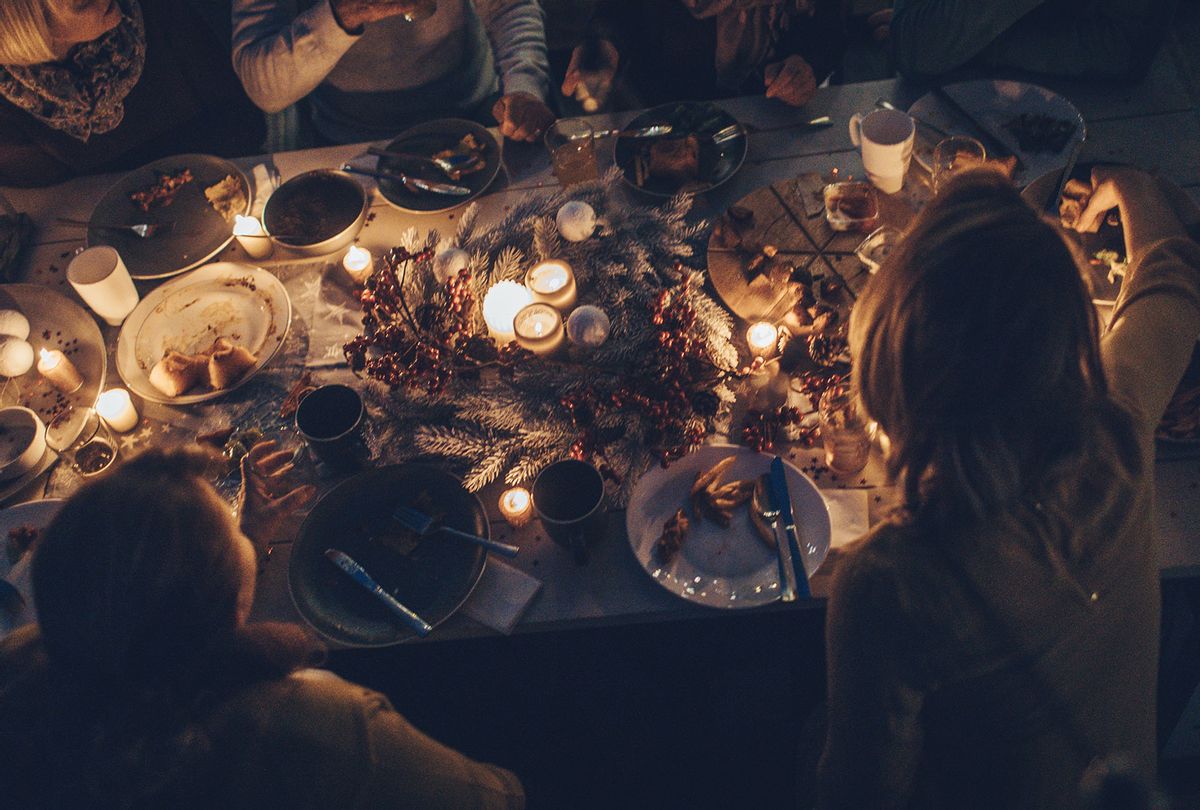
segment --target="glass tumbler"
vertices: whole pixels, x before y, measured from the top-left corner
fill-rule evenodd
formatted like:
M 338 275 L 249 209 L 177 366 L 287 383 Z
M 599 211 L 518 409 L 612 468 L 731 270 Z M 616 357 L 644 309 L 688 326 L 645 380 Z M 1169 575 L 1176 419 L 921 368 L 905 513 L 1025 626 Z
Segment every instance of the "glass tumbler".
M 934 150 L 932 170 L 932 185 L 935 196 L 943 188 L 950 178 L 959 173 L 982 165 L 986 159 L 986 150 L 979 140 L 966 136 L 952 136 L 939 141 Z
M 871 446 L 870 422 L 855 398 L 846 387 L 838 385 L 830 388 L 820 398 L 818 408 L 820 431 L 825 451 L 825 464 L 835 473 L 848 475 L 859 472 L 867 464 Z
M 599 174 L 594 145 L 594 133 L 592 127 L 585 120 L 577 119 L 559 119 L 546 130 L 545 143 L 551 155 L 554 175 L 564 187 L 597 179 Z

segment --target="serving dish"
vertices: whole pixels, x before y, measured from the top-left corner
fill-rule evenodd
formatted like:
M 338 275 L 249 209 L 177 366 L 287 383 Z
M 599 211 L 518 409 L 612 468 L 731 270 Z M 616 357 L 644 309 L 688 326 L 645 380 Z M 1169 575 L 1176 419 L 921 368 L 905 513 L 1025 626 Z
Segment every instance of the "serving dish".
M 369 207 L 368 197 L 362 185 L 346 172 L 330 169 L 310 170 L 291 178 L 275 189 L 264 206 L 262 224 L 275 243 L 304 256 L 318 256 L 332 253 L 348 246 L 365 223 Z

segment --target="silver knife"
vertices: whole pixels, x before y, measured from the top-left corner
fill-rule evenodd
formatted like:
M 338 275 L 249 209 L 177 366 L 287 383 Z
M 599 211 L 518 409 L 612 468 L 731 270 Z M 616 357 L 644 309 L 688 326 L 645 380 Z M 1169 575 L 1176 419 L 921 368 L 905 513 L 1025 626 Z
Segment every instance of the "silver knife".
M 326 557 L 334 563 L 364 589 L 373 594 L 409 625 L 419 635 L 424 637 L 432 630 L 432 626 L 410 609 L 405 606 L 378 584 L 356 561 L 340 550 L 329 548 L 324 552 Z
M 776 455 L 771 464 L 771 497 L 773 507 L 780 511 L 779 517 L 786 535 L 787 545 L 796 579 L 796 595 L 801 598 L 811 598 L 811 593 L 806 572 L 804 568 L 786 477 L 786 472 L 782 458 Z
M 673 127 L 669 124 L 658 124 L 636 129 L 610 129 L 593 132 L 593 138 L 604 138 L 614 136 L 621 138 L 652 138 L 672 133 Z
M 374 171 L 355 167 L 345 163 L 340 169 L 347 172 L 379 179 L 386 179 L 395 181 L 400 183 L 410 190 L 415 189 L 436 194 L 455 196 L 463 196 L 472 194 L 470 188 L 443 183 L 423 180 L 395 171 Z
M 970 124 L 985 146 L 989 157 L 1006 157 L 1011 156 L 1016 158 L 1016 170 L 1024 169 L 1024 164 L 1019 155 L 1011 149 L 989 128 L 983 124 L 975 115 L 960 104 L 943 86 L 933 85 L 931 91 L 934 95 L 961 118 Z

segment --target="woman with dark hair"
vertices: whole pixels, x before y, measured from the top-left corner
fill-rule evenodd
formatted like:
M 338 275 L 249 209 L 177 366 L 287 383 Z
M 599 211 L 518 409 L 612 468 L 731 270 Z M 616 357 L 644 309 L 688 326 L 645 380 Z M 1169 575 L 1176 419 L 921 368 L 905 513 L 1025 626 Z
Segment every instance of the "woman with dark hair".
M 247 622 L 256 579 L 256 547 L 243 530 L 253 529 L 263 543 L 290 509 L 312 497 L 311 487 L 278 495 L 287 455 L 263 443 L 244 462 L 239 524 L 203 476 L 207 458 L 189 453 L 148 452 L 127 463 L 109 477 L 85 486 L 65 503 L 38 543 L 33 563 L 33 591 L 40 623 L 0 641 L 0 782 L 6 804 L 23 808 L 248 808 L 523 807 L 522 786 L 510 772 L 470 760 L 422 735 L 394 711 L 383 696 L 309 667 L 321 651 L 298 626 Z
M 1084 223 L 1119 205 L 1131 269 L 1103 337 L 1074 256 L 1052 224 L 1042 221 L 1005 180 L 985 171 L 959 177 L 923 211 L 856 303 L 850 329 L 855 384 L 863 403 L 892 441 L 887 467 L 903 492 L 902 509 L 845 552 L 838 562 L 827 614 L 829 728 L 819 774 L 821 807 L 1076 807 L 1081 776 L 1092 761 L 1121 753 L 1149 780 L 1155 772 L 1155 690 L 1158 659 L 1159 597 L 1152 514 L 1153 430 L 1187 364 L 1200 330 L 1200 254 L 1154 179 L 1133 169 L 1098 174 Z

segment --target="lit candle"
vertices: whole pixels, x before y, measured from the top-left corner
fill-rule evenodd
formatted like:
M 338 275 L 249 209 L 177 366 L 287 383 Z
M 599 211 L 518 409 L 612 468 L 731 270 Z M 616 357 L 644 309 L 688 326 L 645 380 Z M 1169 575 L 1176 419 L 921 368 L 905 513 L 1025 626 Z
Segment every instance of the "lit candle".
M 257 217 L 240 215 L 236 215 L 233 232 L 238 242 L 250 257 L 256 259 L 264 259 L 272 253 L 273 245 L 262 224 Z
M 511 281 L 501 281 L 491 287 L 483 299 L 483 315 L 490 333 L 500 347 L 515 339 L 514 320 L 519 311 L 533 302 L 533 295 L 524 285 Z
M 529 270 L 526 276 L 525 283 L 532 293 L 535 301 L 547 303 L 562 312 L 570 311 L 577 299 L 577 289 L 574 275 L 569 264 L 562 260 L 555 259 L 539 263 Z
M 774 324 L 763 321 L 752 324 L 746 332 L 746 340 L 751 350 L 755 356 L 767 358 L 775 353 L 779 334 L 778 329 Z
M 532 500 L 529 490 L 522 487 L 514 487 L 503 492 L 499 500 L 499 508 L 502 516 L 513 528 L 519 528 L 529 523 L 533 514 Z
M 355 284 L 363 285 L 371 274 L 374 268 L 372 256 L 369 250 L 361 247 L 352 245 L 345 254 L 342 263 L 343 268 Z
M 525 307 L 516 314 L 514 321 L 514 332 L 518 344 L 540 356 L 550 356 L 565 344 L 565 332 L 561 315 L 552 305 L 536 302 Z
M 128 392 L 121 388 L 114 388 L 102 393 L 97 401 L 96 411 L 109 427 L 120 433 L 128 432 L 136 426 L 140 417 Z
M 73 393 L 83 385 L 83 379 L 71 361 L 59 350 L 49 350 L 42 348 L 39 352 L 38 372 L 57 389 L 64 393 Z

